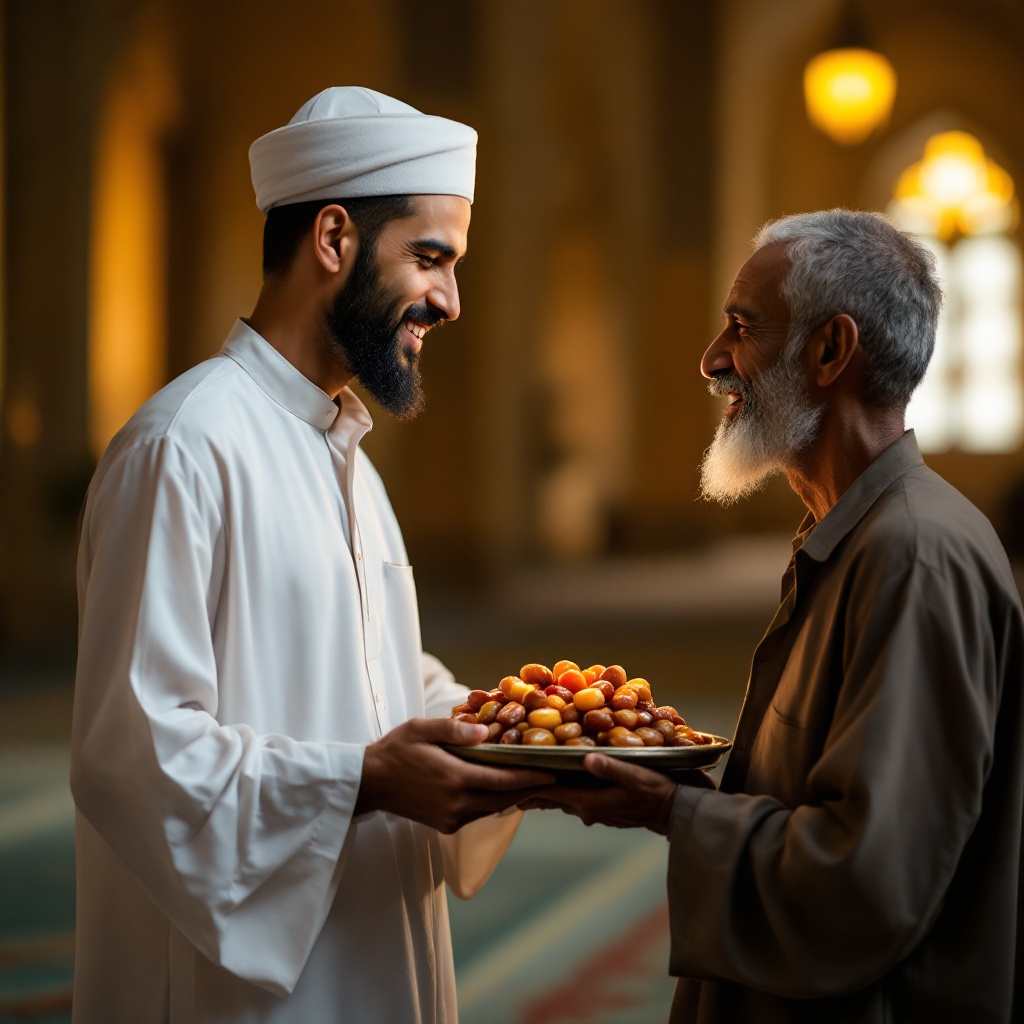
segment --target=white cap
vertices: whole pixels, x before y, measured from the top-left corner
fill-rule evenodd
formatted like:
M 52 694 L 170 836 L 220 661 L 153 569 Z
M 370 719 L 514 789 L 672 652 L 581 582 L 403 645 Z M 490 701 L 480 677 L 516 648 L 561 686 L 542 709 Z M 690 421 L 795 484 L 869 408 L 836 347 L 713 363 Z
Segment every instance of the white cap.
M 288 124 L 256 139 L 248 151 L 257 205 L 264 213 L 275 206 L 319 199 L 390 195 L 454 194 L 473 202 L 477 134 L 472 128 L 445 118 L 424 114 L 409 105 L 370 89 L 359 87 L 329 87 L 303 105 Z

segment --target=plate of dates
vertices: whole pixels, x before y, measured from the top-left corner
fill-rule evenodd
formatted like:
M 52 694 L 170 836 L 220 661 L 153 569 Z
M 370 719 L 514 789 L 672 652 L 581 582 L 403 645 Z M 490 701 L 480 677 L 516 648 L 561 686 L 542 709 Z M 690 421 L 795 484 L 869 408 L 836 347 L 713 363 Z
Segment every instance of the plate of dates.
M 592 665 L 583 670 L 573 661 L 558 661 L 552 669 L 537 662 L 524 665 L 517 674 L 504 677 L 494 689 L 469 691 L 465 701 L 451 710 L 454 719 L 488 726 L 487 741 L 473 746 L 444 745 L 452 754 L 473 762 L 508 767 L 525 767 L 562 772 L 586 773 L 582 759 L 594 751 L 668 773 L 712 768 L 731 747 L 729 739 L 692 729 L 673 706 L 656 704 L 647 679 L 630 677 L 620 665 Z

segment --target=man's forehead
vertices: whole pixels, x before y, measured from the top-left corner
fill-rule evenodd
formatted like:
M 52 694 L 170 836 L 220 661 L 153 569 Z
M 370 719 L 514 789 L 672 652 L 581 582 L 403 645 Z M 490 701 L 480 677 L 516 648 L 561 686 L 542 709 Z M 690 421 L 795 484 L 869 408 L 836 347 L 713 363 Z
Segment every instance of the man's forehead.
M 412 208 L 410 213 L 396 222 L 411 240 L 433 240 L 442 243 L 441 247 L 455 250 L 460 257 L 465 252 L 471 215 L 471 206 L 467 200 L 461 197 L 448 195 L 419 195 L 411 197 Z
M 788 254 L 789 242 L 773 242 L 762 247 L 754 252 L 742 267 L 740 273 L 757 280 L 773 283 L 781 282 L 790 266 L 790 259 Z
M 787 242 L 776 242 L 762 247 L 753 253 L 738 271 L 726 305 L 727 312 L 733 306 L 756 302 L 759 306 L 776 299 L 781 302 L 780 288 L 790 267 Z

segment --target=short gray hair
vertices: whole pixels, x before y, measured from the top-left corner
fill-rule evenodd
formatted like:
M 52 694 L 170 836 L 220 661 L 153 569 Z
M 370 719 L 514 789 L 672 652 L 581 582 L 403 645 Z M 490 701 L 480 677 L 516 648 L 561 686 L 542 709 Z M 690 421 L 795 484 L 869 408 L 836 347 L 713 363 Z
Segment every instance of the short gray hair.
M 804 341 L 810 332 L 838 314 L 848 314 L 856 323 L 866 359 L 866 388 L 868 401 L 881 406 L 905 406 L 924 375 L 932 355 L 942 297 L 932 254 L 879 213 L 834 209 L 784 217 L 765 224 L 753 239 L 754 250 L 776 243 L 786 243 L 791 266 L 780 288 L 791 315 L 790 339 Z

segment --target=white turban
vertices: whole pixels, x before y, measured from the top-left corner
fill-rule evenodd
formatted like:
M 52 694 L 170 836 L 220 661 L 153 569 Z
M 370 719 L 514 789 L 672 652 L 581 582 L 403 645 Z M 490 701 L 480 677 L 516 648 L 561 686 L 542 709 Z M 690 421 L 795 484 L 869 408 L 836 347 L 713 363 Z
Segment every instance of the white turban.
M 250 147 L 249 158 L 257 205 L 264 213 L 275 206 L 317 199 L 414 194 L 458 195 L 473 202 L 477 133 L 470 127 L 441 117 L 426 115 L 401 101 L 363 87 L 335 87 L 326 89 L 305 103 L 287 125 L 258 138 Z

